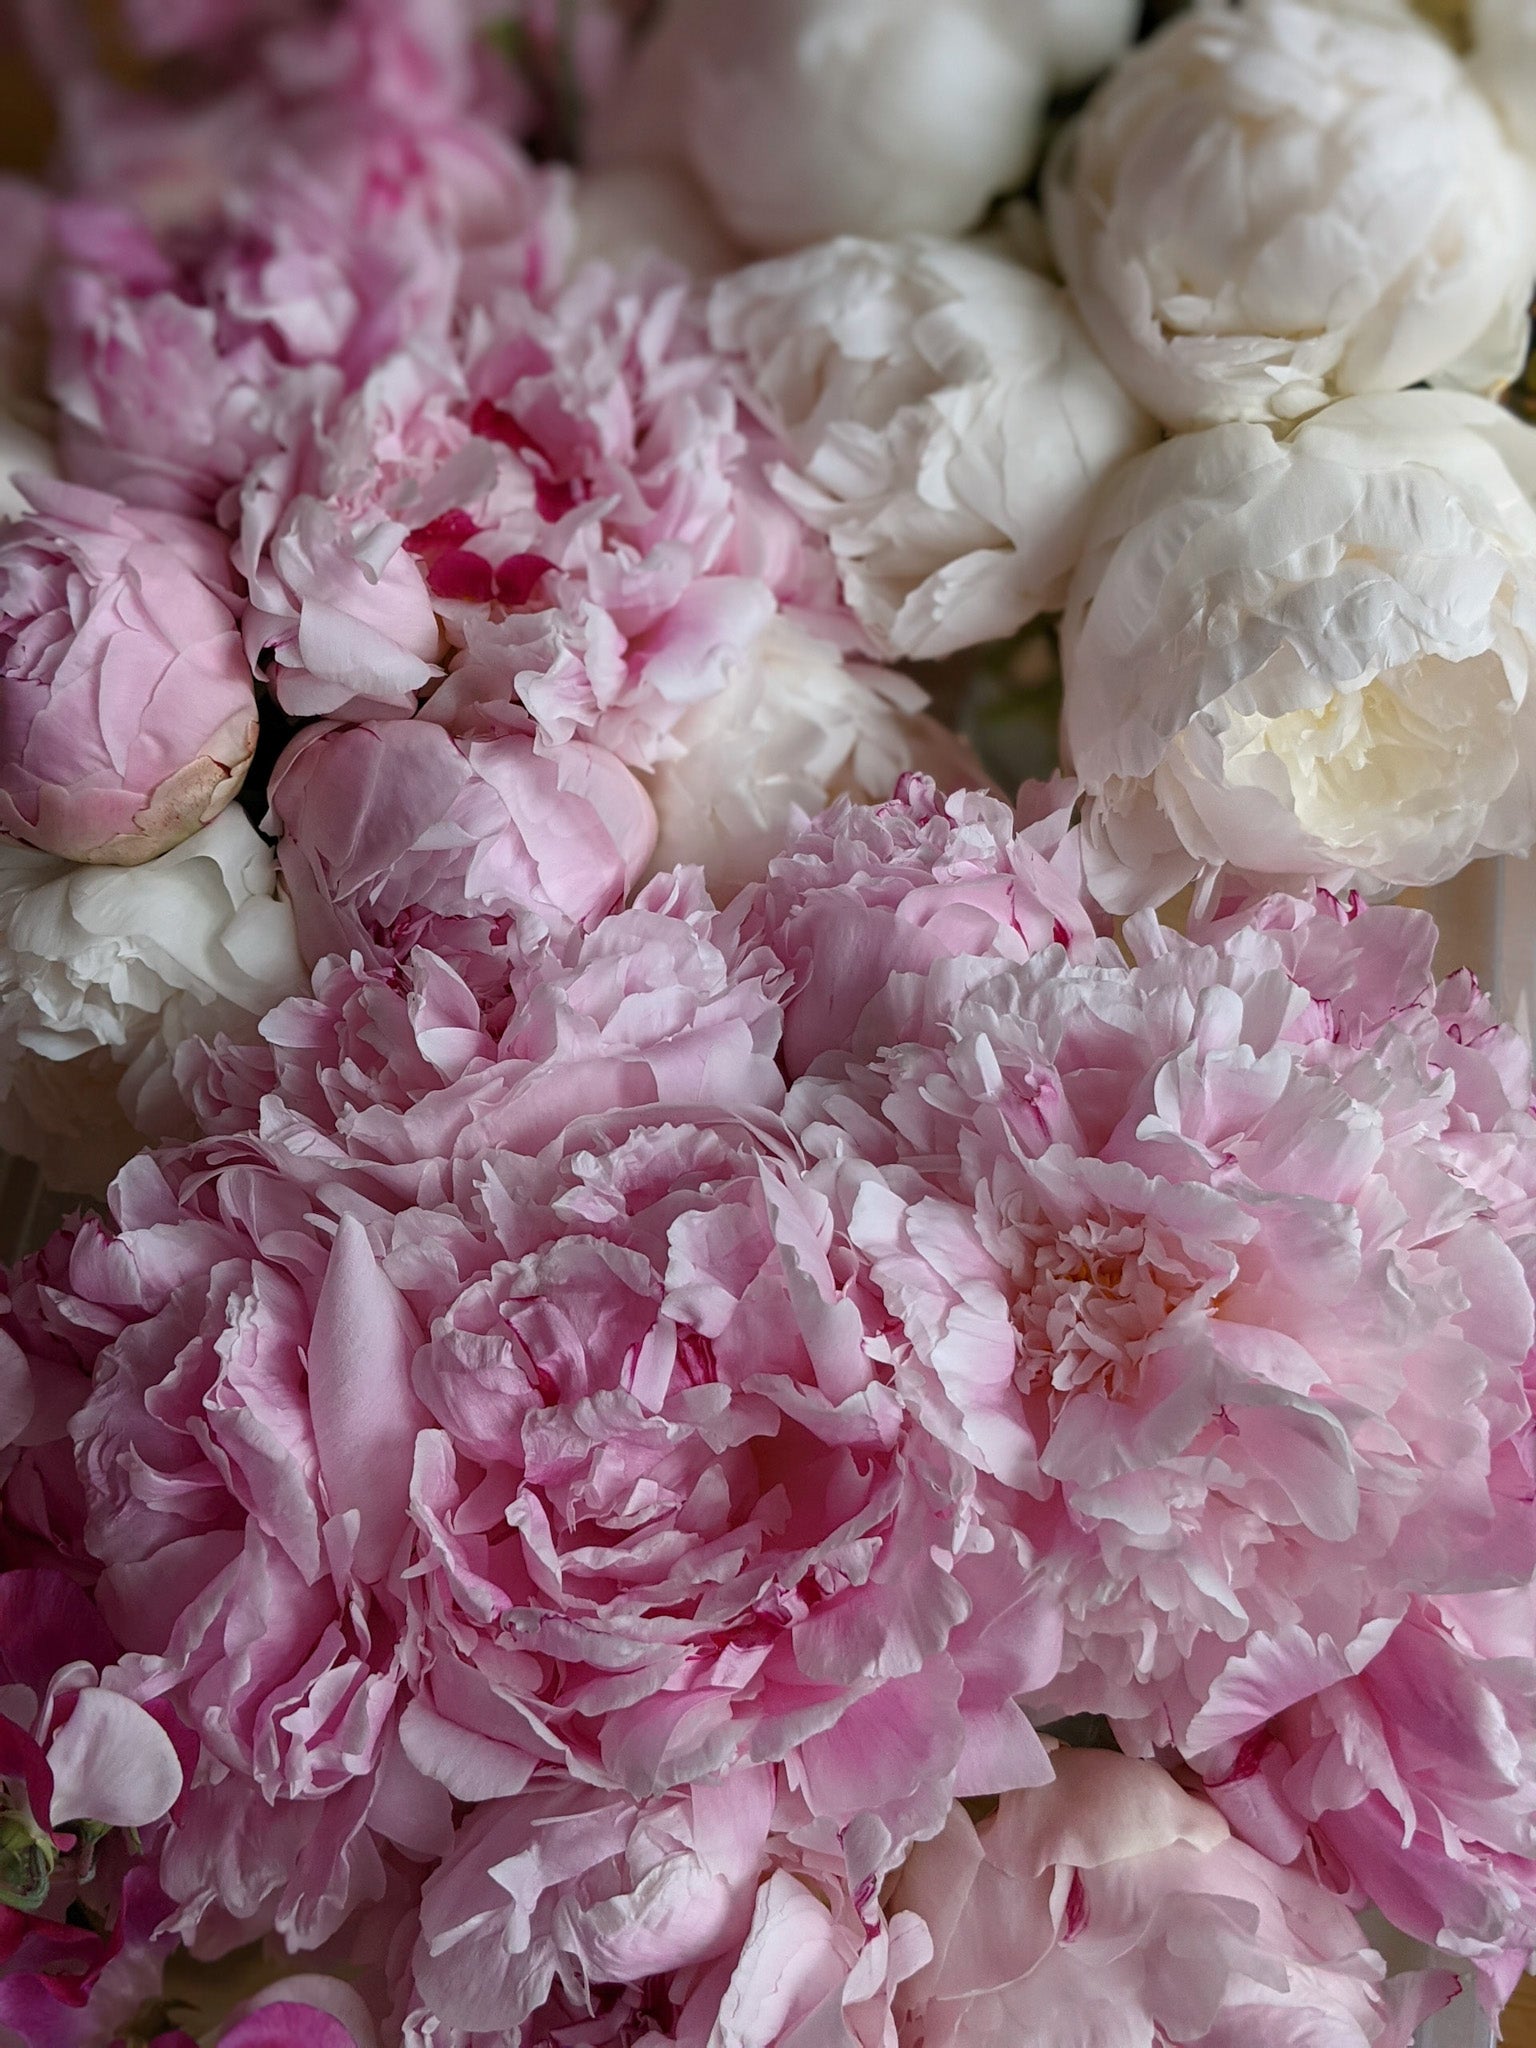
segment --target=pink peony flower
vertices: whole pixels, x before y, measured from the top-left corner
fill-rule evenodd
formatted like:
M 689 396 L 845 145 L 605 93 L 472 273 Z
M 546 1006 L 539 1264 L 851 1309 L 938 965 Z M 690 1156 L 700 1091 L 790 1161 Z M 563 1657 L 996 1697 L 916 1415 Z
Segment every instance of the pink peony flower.
M 638 1807 L 625 1798 L 565 1779 L 537 1785 L 514 1799 L 477 1807 L 426 1888 L 413 1972 L 418 2029 L 431 2017 L 444 2030 L 522 2038 L 522 2028 L 556 1991 L 577 2010 L 595 1986 L 631 1986 L 698 1965 L 741 1945 L 749 1929 L 774 1814 L 776 1787 L 773 1769 L 759 1765 Z
M 698 1102 L 774 1112 L 783 1104 L 783 1083 L 775 1059 L 782 973 L 770 954 L 742 944 L 737 919 L 716 912 L 695 877 L 657 877 L 628 911 L 606 919 L 598 929 L 508 962 L 505 999 L 491 1018 L 459 975 L 434 955 L 419 952 L 390 976 L 332 957 L 314 975 L 314 997 L 289 1000 L 266 1015 L 259 1049 L 225 1039 L 182 1047 L 177 1066 L 183 1093 L 204 1130 L 225 1135 L 281 1130 L 292 1152 L 397 1165 L 496 1147 L 534 1155 L 586 1115 L 623 1107 Z
M 220 812 L 238 789 L 255 746 L 257 721 L 252 682 L 235 625 L 227 552 L 217 533 L 169 515 L 138 511 L 97 493 L 36 478 L 28 488 L 37 515 L 13 524 L 0 539 L 0 833 L 69 860 L 124 865 L 141 863 L 179 843 Z
M 1187 940 L 1143 917 L 1126 928 L 1131 961 L 1074 960 L 1055 947 L 1014 966 L 984 958 L 941 960 L 907 1002 L 902 1036 L 871 1068 L 799 1084 L 789 1120 L 840 1174 L 836 1205 L 897 1326 L 898 1377 L 933 1433 L 1002 1483 L 1007 1522 L 1032 1548 L 1037 1588 L 1062 1603 L 1066 1641 L 1060 1674 L 1030 1706 L 1037 1716 L 1104 1713 L 1143 1754 L 1171 1744 L 1188 1756 L 1249 1734 L 1277 1710 L 1270 1675 L 1282 1664 L 1293 1701 L 1359 1674 L 1383 1648 L 1413 1597 L 1523 1584 L 1536 1562 L 1530 1407 L 1523 1382 L 1535 1326 L 1530 1275 L 1536 1160 L 1528 1049 L 1461 980 L 1434 986 L 1434 926 L 1421 914 L 1275 899 Z
M 215 124 L 206 144 L 235 158 L 208 164 L 211 190 L 188 201 L 193 218 L 158 235 L 118 205 L 123 171 L 104 172 L 102 199 L 73 203 L 57 213 L 59 263 L 51 300 L 50 385 L 61 412 L 60 442 L 69 474 L 144 502 L 239 523 L 238 485 L 279 454 L 290 463 L 351 391 L 398 351 L 448 364 L 455 305 L 469 264 L 532 285 L 561 264 L 570 232 L 563 186 L 488 129 L 468 120 L 371 108 L 366 93 L 341 86 L 275 125 L 271 112 L 248 123 L 250 135 Z M 163 174 L 197 183 L 186 167 Z
M 946 799 L 927 776 L 908 775 L 889 802 L 869 807 L 844 799 L 803 829 L 771 867 L 764 887 L 753 894 L 747 928 L 778 954 L 795 979 L 786 1007 L 785 1058 L 790 1074 L 802 1074 L 822 1052 L 868 1057 L 899 1035 L 900 990 L 942 959 L 965 956 L 1018 963 L 1053 945 L 1064 945 L 1075 965 L 1100 958 L 1093 913 L 1086 903 L 1077 831 L 1072 827 L 1073 785 L 1026 786 L 1017 815 L 991 795 L 961 791 Z
M 809 542 L 764 484 L 757 444 L 706 341 L 685 281 L 662 265 L 615 274 L 592 264 L 560 292 L 540 298 L 505 284 L 471 315 L 463 348 L 463 384 L 402 367 L 381 375 L 316 441 L 289 483 L 258 476 L 248 486 L 239 560 L 253 590 L 246 640 L 286 707 L 300 716 L 370 702 L 406 709 L 433 675 L 437 614 L 459 655 L 431 716 L 476 736 L 531 715 L 547 744 L 583 736 L 641 768 L 679 749 L 668 737 L 688 707 L 724 687 L 731 665 L 758 637 L 781 597 L 836 602 L 820 543 Z
M 1011 2048 L 1020 2040 L 1208 2044 L 1208 2048 L 1286 2048 L 1303 2039 L 1352 2048 L 1407 2048 L 1418 2020 L 1446 2003 L 1457 1985 L 1447 1974 L 1383 1983 L 1384 1964 L 1366 1947 L 1354 1915 L 1307 1878 L 1276 1867 L 1231 1837 L 1219 1813 L 1182 1790 L 1157 1767 L 1107 1752 L 1057 1750 L 1054 1784 L 1008 1797 L 978 1826 L 957 1806 L 942 1834 L 911 1853 L 891 1904 L 921 1916 L 933 1934 L 934 1958 L 897 1993 L 897 2033 L 903 2048 Z
M 278 857 L 308 959 L 357 952 L 371 965 L 390 967 L 420 945 L 450 964 L 492 1005 L 508 995 L 508 952 L 519 942 L 593 923 L 621 902 L 645 867 L 656 836 L 651 802 L 631 773 L 605 751 L 575 741 L 551 753 L 540 750 L 531 731 L 480 741 L 457 741 L 425 720 L 395 720 L 357 726 L 312 728 L 288 748 L 270 787 L 271 814 L 282 832 Z
M 418 955 L 415 994 L 333 965 L 314 1004 L 294 1003 L 267 1021 L 274 1094 L 237 1054 L 222 1098 L 233 1135 L 130 1165 L 115 1187 L 115 1226 L 81 1225 L 59 1296 L 76 1325 L 99 1336 L 94 1393 L 74 1424 L 104 1609 L 134 1654 L 135 1697 L 165 1700 L 200 1735 L 210 1763 L 178 1811 L 160 1866 L 183 1929 L 273 1926 L 291 1946 L 318 1944 L 383 1884 L 383 1845 L 440 1855 L 452 1797 L 512 1797 L 545 1762 L 639 1797 L 781 1757 L 811 1810 L 904 1839 L 937 1819 L 950 1789 L 1029 1781 L 1044 1768 L 1038 1742 L 1012 1700 L 1053 1668 L 1053 1623 L 1022 1606 L 1018 1547 L 984 1534 L 970 1469 L 909 1424 L 883 1362 L 883 1322 L 774 1112 L 776 1011 L 762 977 L 778 971 L 685 883 L 672 882 L 527 967 L 499 1042 L 447 967 Z
M 1415 1602 L 1386 1645 L 1362 1672 L 1293 1702 L 1294 1672 L 1280 1655 L 1255 1679 L 1275 1702 L 1275 1717 L 1252 1735 L 1220 1745 L 1196 1761 L 1212 1798 L 1241 1836 L 1276 1862 L 1298 1864 L 1353 1901 L 1368 1900 L 1405 1933 L 1476 1963 L 1484 2002 L 1495 2015 L 1510 1998 L 1536 1939 L 1536 1603 L 1528 1583 L 1509 1590 Z
M 658 2044 L 727 2040 L 744 2048 L 780 2048 L 813 2039 L 837 2048 L 896 2048 L 890 2008 L 895 1987 L 928 1960 L 925 1928 L 911 1913 L 888 1921 L 877 1903 L 877 1881 L 853 1884 L 843 1854 L 773 1828 L 805 1818 L 782 1793 L 775 1809 L 773 1772 L 760 1768 L 637 1808 L 568 1783 L 480 1809 L 426 1889 L 414 1971 L 416 2005 L 405 2025 L 407 2048 L 520 2048 L 524 2042 L 574 2040 L 620 2048 L 641 2040 Z

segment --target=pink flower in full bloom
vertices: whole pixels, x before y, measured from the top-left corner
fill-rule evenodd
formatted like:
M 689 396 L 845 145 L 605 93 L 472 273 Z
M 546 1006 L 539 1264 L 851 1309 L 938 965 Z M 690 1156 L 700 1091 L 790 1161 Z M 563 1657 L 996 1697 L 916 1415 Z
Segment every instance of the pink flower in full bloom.
M 246 638 L 286 707 L 302 716 L 360 702 L 407 708 L 433 672 L 436 613 L 457 656 L 431 716 L 476 736 L 531 715 L 547 744 L 586 737 L 640 768 L 679 750 L 670 735 L 689 706 L 718 691 L 784 599 L 836 602 L 823 551 L 773 497 L 762 475 L 762 453 L 706 338 L 686 280 L 663 265 L 615 273 L 590 264 L 557 293 L 500 284 L 468 318 L 460 375 L 392 365 L 326 426 L 287 482 L 258 475 L 248 485 L 239 560 L 253 591 Z
M 604 750 L 573 741 L 551 753 L 540 749 L 531 731 L 458 743 L 439 726 L 419 719 L 310 729 L 285 753 L 269 790 L 273 816 L 282 831 L 278 857 L 307 957 L 358 952 L 372 965 L 389 966 L 421 945 L 452 965 L 492 1003 L 509 995 L 507 952 L 519 942 L 593 923 L 621 902 L 649 859 L 657 828 L 650 801 L 631 772 Z
M 1509 1999 L 1536 1940 L 1536 1598 L 1526 1583 L 1507 1590 L 1415 1602 L 1380 1653 L 1360 1673 L 1292 1703 L 1293 1675 L 1282 1655 L 1254 1677 L 1276 1703 L 1275 1717 L 1246 1738 L 1219 1745 L 1196 1761 L 1211 1795 L 1237 1832 L 1278 1863 L 1296 1862 L 1351 1898 L 1368 1900 L 1401 1930 L 1476 1963 L 1485 2003 L 1496 2014 Z
M 889 802 L 870 806 L 842 800 L 798 833 L 753 896 L 747 927 L 778 954 L 795 978 L 786 1006 L 785 1057 L 790 1074 L 802 1074 L 822 1052 L 867 1057 L 900 1036 L 901 996 L 942 959 L 972 956 L 1017 963 L 1058 944 L 1075 964 L 1090 964 L 1099 954 L 1093 911 L 1086 901 L 1077 831 L 1072 825 L 1073 785 L 1026 786 L 1020 812 L 977 790 L 945 796 L 926 775 L 908 775 Z
M 1126 1745 L 1194 1754 L 1253 1732 L 1277 1709 L 1268 1675 L 1283 1661 L 1292 1701 L 1358 1675 L 1381 1650 L 1413 1598 L 1521 1583 L 1536 1564 L 1526 1370 L 1536 1326 L 1531 1274 L 1536 1156 L 1528 1050 L 1462 979 L 1435 987 L 1432 924 L 1421 914 L 1318 900 L 1263 903 L 1187 939 L 1143 917 L 1126 928 L 1131 959 L 1070 959 L 1054 948 L 1015 965 L 983 957 L 939 961 L 908 1002 L 902 1036 L 872 1066 L 798 1084 L 790 1121 L 840 1174 L 837 1207 L 897 1326 L 898 1377 L 933 1432 L 993 1476 L 1064 1617 L 1064 1661 L 1032 1712 L 1108 1714 Z
M 1304 2039 L 1350 2048 L 1407 2048 L 1418 2020 L 1447 2002 L 1457 1983 L 1445 1974 L 1383 1982 L 1384 1964 L 1364 1943 L 1354 1916 L 1307 1877 L 1276 1867 L 1233 1838 L 1217 1811 L 1183 1791 L 1158 1767 L 1107 1752 L 1057 1750 L 1054 1784 L 1005 1797 L 994 1814 L 977 1825 L 957 1806 L 942 1834 L 914 1850 L 895 1889 L 892 1905 L 921 1916 L 932 1934 L 935 1957 L 896 1993 L 900 2048 L 1012 2048 L 1021 2040 L 1203 2044 L 1208 2048 L 1287 2048 Z
M 413 1972 L 416 2004 L 405 2026 L 406 2048 L 520 2048 L 524 2042 L 579 2040 L 601 2048 L 723 2040 L 745 2048 L 783 2048 L 813 2039 L 834 2048 L 895 2048 L 892 1994 L 931 1954 L 925 1928 L 914 1914 L 884 1915 L 875 1878 L 855 1884 L 842 1853 L 810 1839 L 803 1813 L 765 1767 L 637 1807 L 568 1782 L 479 1809 L 426 1889 Z
M 176 516 L 139 511 L 95 492 L 35 478 L 28 488 L 37 514 L 13 524 L 0 537 L 0 835 L 71 860 L 126 865 L 144 862 L 185 839 L 220 812 L 238 790 L 255 745 L 257 725 L 253 685 L 236 626 L 227 550 L 218 533 Z
M 165 1701 L 199 1734 L 211 1763 L 178 1810 L 159 1868 L 184 1930 L 239 1919 L 315 1946 L 383 1885 L 389 1848 L 440 1856 L 454 1799 L 513 1798 L 544 1765 L 637 1799 L 779 1759 L 810 1813 L 900 1843 L 939 1819 L 951 1790 L 1033 1781 L 1045 1759 L 1014 1698 L 1053 1670 L 1059 1631 L 1026 1603 L 1018 1544 L 986 1531 L 970 1466 L 913 1425 L 891 1381 L 882 1314 L 776 1110 L 777 968 L 684 880 L 662 878 L 631 909 L 524 962 L 498 1039 L 448 967 L 418 954 L 414 990 L 333 962 L 314 997 L 268 1019 L 266 1080 L 250 1055 L 204 1071 L 199 1090 L 229 1135 L 131 1164 L 115 1186 L 115 1224 L 79 1227 L 59 1301 L 99 1342 L 93 1395 L 74 1423 L 103 1608 L 130 1649 L 136 1698 Z

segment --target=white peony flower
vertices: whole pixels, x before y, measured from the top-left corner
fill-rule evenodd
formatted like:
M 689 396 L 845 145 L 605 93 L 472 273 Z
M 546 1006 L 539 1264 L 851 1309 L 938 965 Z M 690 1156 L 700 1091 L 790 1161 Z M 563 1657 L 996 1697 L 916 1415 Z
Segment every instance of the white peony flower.
M 671 0 L 626 86 L 615 94 L 608 132 L 599 142 L 606 155 L 678 157 L 692 169 L 730 232 L 749 250 L 788 250 L 839 234 L 960 233 L 977 223 L 991 199 L 1022 181 L 1036 154 L 1044 106 L 1052 90 L 1085 79 L 1111 61 L 1130 38 L 1138 10 L 1135 0 Z
M 661 828 L 652 874 L 679 865 L 700 865 L 716 901 L 723 903 L 751 882 L 760 880 L 797 826 L 844 793 L 863 803 L 888 798 L 902 774 L 915 768 L 931 775 L 944 789 L 984 784 L 985 774 L 964 743 L 924 714 L 926 694 L 907 678 L 869 664 L 844 662 L 837 649 L 782 618 L 774 622 L 722 691 L 689 711 L 677 732 L 687 752 L 655 769 L 646 780 Z
M 289 907 L 277 897 L 275 859 L 238 807 L 232 807 L 199 833 L 152 861 L 130 869 L 77 866 L 25 847 L 0 843 L 0 1148 L 36 1160 L 54 1185 L 94 1193 L 142 1138 L 183 1135 L 180 1104 L 170 1077 L 173 1052 L 186 1038 L 220 1032 L 248 1040 L 267 1011 L 305 984 Z
M 1498 108 L 1513 139 L 1527 157 L 1536 157 L 1536 7 L 1531 0 L 1471 0 L 1470 26 L 1472 41 L 1470 67 L 1474 77 Z
M 1527 851 L 1536 835 L 1536 508 L 1536 431 L 1482 398 L 1424 391 L 1340 401 L 1281 440 L 1260 424 L 1233 423 L 1169 441 L 1130 465 L 1105 494 L 1074 585 L 1063 630 L 1066 750 L 1093 803 L 1086 830 L 1091 873 L 1107 908 L 1124 912 L 1166 899 L 1199 873 L 1224 863 L 1255 876 L 1382 891 L 1443 881 L 1479 854 Z
M 749 399 L 786 445 L 795 466 L 775 476 L 782 495 L 832 542 L 846 599 L 883 654 L 931 659 L 1008 634 L 1064 599 L 1093 496 L 1111 469 L 1156 438 L 1156 429 L 1106 370 L 1059 287 L 982 246 L 915 239 L 893 244 L 843 239 L 724 278 L 710 300 L 715 346 L 742 358 Z
M 1232 419 L 1291 421 L 1340 396 L 1402 388 L 1428 378 L 1492 392 L 1517 374 L 1527 349 L 1527 307 L 1536 270 L 1536 181 L 1445 40 L 1420 23 L 1296 0 L 1249 0 L 1235 9 L 1200 10 L 1177 21 L 1125 60 L 1068 134 L 1049 167 L 1047 212 L 1058 261 L 1094 338 L 1126 385 L 1165 423 L 1180 428 Z

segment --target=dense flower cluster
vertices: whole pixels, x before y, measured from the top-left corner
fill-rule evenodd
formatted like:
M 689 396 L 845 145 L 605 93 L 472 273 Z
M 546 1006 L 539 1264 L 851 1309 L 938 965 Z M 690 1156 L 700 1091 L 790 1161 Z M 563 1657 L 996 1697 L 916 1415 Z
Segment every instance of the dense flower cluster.
M 16 186 L 0 298 L 0 1142 L 97 1201 L 30 1243 L 0 1283 L 0 2048 L 1261 2048 L 1402 2048 L 1451 2000 L 1496 2012 L 1536 1950 L 1536 1129 L 1531 1046 L 1394 892 L 1536 844 L 1530 689 L 1536 661 L 1536 430 L 1495 401 L 1523 363 L 1536 231 L 1520 26 L 1496 0 L 1468 9 L 1464 56 L 1402 0 L 1236 0 L 1133 39 L 1127 0 L 119 0 L 139 85 L 108 80 L 65 10 L 31 10 L 60 123 L 55 187 Z M 1011 681 L 1057 648 L 1069 772 L 1001 796 L 978 757 Z M 1028 201 L 1052 97 L 1111 67 L 1056 136 Z

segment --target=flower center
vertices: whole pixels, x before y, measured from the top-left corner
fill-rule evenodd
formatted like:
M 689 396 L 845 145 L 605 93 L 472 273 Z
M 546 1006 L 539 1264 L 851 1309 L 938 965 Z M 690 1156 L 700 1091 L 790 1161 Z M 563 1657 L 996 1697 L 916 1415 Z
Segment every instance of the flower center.
M 1213 1277 L 1195 1273 L 1138 1218 L 1090 1217 L 1061 1232 L 1042 1225 L 1026 1229 L 1025 1279 L 1012 1308 L 1021 1351 L 1014 1378 L 1022 1391 L 1067 1394 L 1093 1388 L 1112 1401 L 1134 1400 L 1139 1392 L 1144 1359 L 1176 1312 L 1212 1306 L 1218 1284 Z

